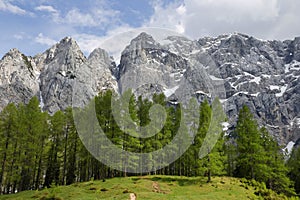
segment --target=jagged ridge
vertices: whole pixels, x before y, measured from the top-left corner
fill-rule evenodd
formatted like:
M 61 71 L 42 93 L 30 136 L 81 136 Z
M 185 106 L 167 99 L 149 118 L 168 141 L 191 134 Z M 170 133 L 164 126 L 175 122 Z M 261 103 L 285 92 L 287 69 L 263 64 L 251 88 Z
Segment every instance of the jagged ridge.
M 206 83 L 206 79 L 199 72 L 204 69 L 212 82 L 221 82 L 225 92 L 221 99 L 225 106 L 225 110 L 229 117 L 229 123 L 233 125 L 239 109 L 246 103 L 252 110 L 261 125 L 266 125 L 281 144 L 285 144 L 289 141 L 297 141 L 300 137 L 300 37 L 293 40 L 279 41 L 265 41 L 243 34 L 222 35 L 215 38 L 208 37 L 193 41 L 183 37 L 173 36 L 168 37 L 159 43 L 146 33 L 142 33 L 132 40 L 122 53 L 120 65 L 116 66 L 114 60 L 102 49 L 95 49 L 88 58 L 84 56 L 76 42 L 68 36 L 43 53 L 32 57 L 25 56 L 14 48 L 0 60 L 0 91 L 1 96 L 0 107 L 3 108 L 8 102 L 26 102 L 33 96 L 39 96 L 43 109 L 52 113 L 60 109 L 64 109 L 72 104 L 72 95 L 75 80 L 83 84 L 78 91 L 86 98 L 77 106 L 81 106 L 101 90 L 111 89 L 122 92 L 128 88 L 136 87 L 135 94 L 150 95 L 154 92 L 164 92 L 172 102 L 184 95 L 180 89 L 189 86 L 195 96 L 200 100 L 204 98 L 211 98 L 212 94 Z M 91 87 L 87 90 L 82 90 L 87 84 Z

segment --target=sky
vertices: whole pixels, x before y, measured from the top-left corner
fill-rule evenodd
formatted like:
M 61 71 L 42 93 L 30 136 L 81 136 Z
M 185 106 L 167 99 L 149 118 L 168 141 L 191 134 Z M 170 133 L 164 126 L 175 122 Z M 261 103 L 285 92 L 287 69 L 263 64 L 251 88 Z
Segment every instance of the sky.
M 191 39 L 197 39 L 207 36 L 215 37 L 222 34 L 227 34 L 238 32 L 250 35 L 260 39 L 271 40 L 277 40 L 292 39 L 300 35 L 300 11 L 300 0 L 47 0 L 0 0 L 0 58 L 12 48 L 17 48 L 26 55 L 33 56 L 44 51 L 65 37 L 69 36 L 75 39 L 86 56 L 94 49 L 101 46 L 102 42 L 117 34 L 139 28 L 145 28 L 149 27 L 164 28 L 182 34 Z

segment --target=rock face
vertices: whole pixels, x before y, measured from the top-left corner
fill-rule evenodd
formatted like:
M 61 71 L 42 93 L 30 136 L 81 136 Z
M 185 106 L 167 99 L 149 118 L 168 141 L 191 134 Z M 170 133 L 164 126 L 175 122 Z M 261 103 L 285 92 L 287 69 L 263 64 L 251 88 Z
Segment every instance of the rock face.
M 18 103 L 22 102 L 23 103 L 28 103 L 29 99 L 38 94 L 39 88 L 37 81 L 36 67 L 31 57 L 27 57 L 16 49 L 11 49 L 0 61 L 0 108 L 2 108 L 11 102 Z
M 187 62 L 185 59 L 169 51 L 158 43 L 149 35 L 142 33 L 140 35 L 131 41 L 130 45 L 126 47 L 122 54 L 120 64 L 115 74 L 118 80 L 120 93 L 132 88 L 137 95 L 142 94 L 147 97 L 156 92 L 160 93 L 164 92 L 167 97 L 172 94 L 172 89 L 179 87 L 182 76 L 188 67 Z M 150 95 L 146 95 L 150 93 Z
M 64 38 L 62 41 L 51 48 L 41 55 L 36 57 L 37 63 L 42 66 L 42 70 L 39 76 L 40 83 L 41 99 L 44 105 L 43 108 L 51 113 L 61 109 L 65 109 L 69 105 L 71 105 L 72 99 L 72 87 L 74 83 L 75 78 L 77 78 L 77 73 L 84 62 L 86 62 L 86 59 L 76 43 L 73 39 L 69 38 Z
M 10 102 L 27 102 L 31 97 L 37 95 L 40 99 L 42 109 L 51 113 L 70 106 L 75 96 L 83 97 L 82 101 L 78 101 L 76 106 L 83 106 L 88 100 L 101 91 L 111 89 L 119 92 L 123 92 L 130 88 L 138 95 L 149 97 L 155 92 L 163 92 L 171 102 L 175 103 L 179 99 L 184 99 L 190 95 L 194 96 L 201 100 L 218 96 L 223 104 L 229 119 L 229 123 L 233 126 L 240 108 L 245 104 L 249 106 L 261 125 L 265 125 L 281 144 L 286 144 L 290 141 L 298 142 L 300 135 L 300 39 L 282 41 L 264 41 L 242 34 L 222 35 L 216 38 L 203 38 L 193 41 L 183 37 L 175 36 L 170 36 L 159 42 L 155 41 L 152 36 L 142 32 L 124 49 L 118 67 L 105 50 L 101 49 L 96 49 L 86 58 L 76 43 L 72 38 L 65 38 L 45 52 L 32 58 L 24 55 L 14 48 L 0 60 L 0 109 Z
M 300 96 L 299 89 L 299 74 L 300 76 L 299 49 L 300 41 L 298 37 L 291 41 L 262 41 L 246 35 L 238 34 L 227 36 L 223 36 L 213 39 L 199 40 L 200 48 L 204 49 L 210 55 L 217 66 L 220 76 L 216 77 L 224 80 L 226 91 L 226 100 L 227 105 L 225 108 L 230 119 L 234 119 L 242 105 L 246 104 L 249 106 L 261 124 L 266 125 L 279 141 L 297 140 L 300 136 L 298 119 L 300 115 L 299 110 L 299 100 Z
M 0 63 L 0 84 L 1 96 L 0 107 L 2 108 L 10 102 L 28 102 L 34 96 L 38 96 L 40 101 L 40 105 L 42 109 L 52 114 L 58 110 L 62 110 L 72 105 L 73 91 L 80 92 L 85 98 L 78 106 L 82 106 L 91 98 L 104 89 L 110 89 L 117 90 L 117 82 L 112 76 L 110 69 L 114 64 L 112 60 L 104 50 L 97 49 L 92 53 L 88 59 L 84 56 L 76 42 L 71 38 L 67 37 L 43 53 L 39 54 L 32 58 L 20 53 L 17 49 L 13 49 L 3 57 Z
M 195 42 L 182 37 L 174 36 L 169 37 L 160 43 L 154 41 L 152 37 L 142 32 L 123 52 L 117 74 L 121 93 L 128 88 L 137 87 L 137 94 L 151 93 L 155 91 L 164 92 L 167 97 L 173 97 L 173 93 L 177 96 L 186 96 L 182 92 L 186 89 L 192 90 L 188 94 L 193 94 L 200 99 L 218 96 L 223 103 L 230 122 L 233 127 L 240 108 L 245 104 L 249 106 L 261 125 L 266 126 L 282 145 L 291 140 L 295 141 L 300 138 L 300 104 L 300 85 L 300 62 L 299 58 L 300 38 L 286 41 L 264 41 L 242 34 L 223 35 L 216 38 L 202 38 Z

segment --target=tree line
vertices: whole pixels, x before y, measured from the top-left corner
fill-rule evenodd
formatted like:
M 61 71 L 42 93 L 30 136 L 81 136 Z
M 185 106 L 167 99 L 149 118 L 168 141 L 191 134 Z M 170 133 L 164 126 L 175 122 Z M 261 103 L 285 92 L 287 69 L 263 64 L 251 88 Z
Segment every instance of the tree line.
M 128 173 L 124 170 L 120 171 L 110 168 L 97 160 L 86 150 L 79 137 L 74 122 L 72 108 L 57 112 L 51 116 L 47 113 L 41 111 L 37 97 L 33 97 L 28 104 L 9 104 L 0 112 L 0 194 L 6 194 L 29 190 L 34 190 L 57 185 L 69 185 L 76 182 L 82 182 L 92 180 L 104 180 L 108 178 L 135 175 Z M 206 176 L 209 183 L 212 176 L 231 176 L 252 179 L 262 182 L 269 188 L 279 193 L 283 193 L 287 195 L 293 195 L 300 192 L 300 150 L 294 150 L 289 160 L 285 163 L 285 158 L 281 148 L 264 127 L 259 127 L 248 107 L 244 106 L 240 111 L 235 128 L 229 135 L 218 129 L 220 135 L 213 149 L 209 150 L 207 155 L 200 159 L 199 150 L 204 143 L 204 139 L 210 127 L 215 126 L 212 121 L 212 105 L 205 99 L 199 106 L 199 124 L 190 123 L 191 128 L 195 129 L 195 135 L 185 135 L 193 139 L 189 148 L 181 157 L 166 167 L 154 171 L 149 174 L 188 176 Z M 126 134 L 117 124 L 112 112 L 111 103 L 113 96 L 112 90 L 101 93 L 94 98 L 97 118 L 102 129 L 110 140 L 117 146 L 127 151 L 145 153 L 160 149 L 172 140 L 180 127 L 181 105 L 168 103 L 164 94 L 155 94 L 151 100 L 135 96 L 129 92 L 130 97 L 129 106 L 129 115 L 132 121 L 142 127 L 148 125 L 151 121 L 148 110 L 155 104 L 159 104 L 166 110 L 167 114 L 164 126 L 154 136 L 147 138 L 141 138 Z

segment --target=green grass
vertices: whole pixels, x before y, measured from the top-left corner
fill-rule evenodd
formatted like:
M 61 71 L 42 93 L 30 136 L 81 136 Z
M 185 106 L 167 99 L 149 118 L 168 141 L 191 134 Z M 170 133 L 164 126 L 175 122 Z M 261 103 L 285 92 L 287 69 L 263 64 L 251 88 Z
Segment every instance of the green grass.
M 129 199 L 129 193 L 137 193 L 137 199 L 146 200 L 200 200 L 204 199 L 223 200 L 264 199 L 253 194 L 258 190 L 254 186 L 250 186 L 246 183 L 239 179 L 227 177 L 214 177 L 211 183 L 206 183 L 206 179 L 201 177 L 194 178 L 171 176 L 143 176 L 141 177 L 135 177 L 117 178 L 109 179 L 104 182 L 100 181 L 93 181 L 82 183 L 78 183 L 68 186 L 61 186 L 39 191 L 27 191 L 16 194 L 0 196 L 0 200 L 21 200 L 25 199 L 52 200 L 96 200 L 100 199 L 115 200 L 124 200 Z M 279 197 L 272 193 L 275 199 L 279 199 Z

